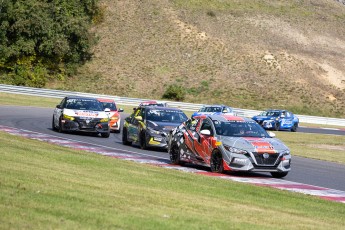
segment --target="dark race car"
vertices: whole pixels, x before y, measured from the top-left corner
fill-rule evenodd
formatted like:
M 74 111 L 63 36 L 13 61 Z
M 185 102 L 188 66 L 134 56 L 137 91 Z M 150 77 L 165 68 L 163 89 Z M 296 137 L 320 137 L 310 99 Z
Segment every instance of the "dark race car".
M 169 138 L 168 150 L 171 162 L 175 164 L 191 163 L 210 167 L 212 172 L 216 172 L 221 173 L 225 171 L 264 172 L 269 172 L 273 177 L 280 178 L 286 176 L 290 170 L 291 160 L 290 149 L 275 137 L 273 133 L 268 134 L 263 128 L 250 118 L 225 115 L 198 116 L 195 120 L 189 120 L 171 131 Z
M 60 132 L 71 131 L 78 131 L 98 134 L 100 133 L 102 137 L 109 137 L 110 133 L 109 124 L 109 118 L 107 113 L 111 111 L 109 109 L 103 110 L 103 106 L 98 100 L 94 98 L 73 96 L 69 96 L 64 98 L 59 105 L 57 105 L 54 111 L 52 121 L 52 129 Z
M 299 124 L 299 120 L 298 117 L 291 112 L 286 110 L 279 110 L 274 109 L 270 110 L 267 110 L 252 118 L 254 120 L 264 128 L 278 131 L 279 130 L 289 130 L 293 132 L 296 132 Z
M 176 127 L 188 119 L 182 110 L 176 108 L 172 108 L 156 106 L 148 106 L 140 106 L 134 110 L 134 111 L 130 116 L 126 118 L 124 122 L 122 134 L 122 138 L 123 144 L 128 145 L 132 144 L 132 142 L 138 143 L 143 150 L 149 147 L 154 147 L 167 148 L 167 138 L 169 131 Z

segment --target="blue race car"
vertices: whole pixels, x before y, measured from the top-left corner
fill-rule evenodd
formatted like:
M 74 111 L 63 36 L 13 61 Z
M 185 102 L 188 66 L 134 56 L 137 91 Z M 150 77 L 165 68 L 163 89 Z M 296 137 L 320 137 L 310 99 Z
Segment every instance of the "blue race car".
M 198 112 L 194 112 L 191 116 L 191 118 L 193 118 L 197 116 L 204 115 L 219 115 L 223 114 L 235 116 L 236 115 L 232 108 L 228 106 L 222 105 L 206 105 L 201 108 L 200 108 Z
M 291 112 L 286 110 L 279 110 L 274 109 L 270 110 L 267 110 L 252 118 L 254 120 L 258 123 L 265 129 L 270 129 L 278 131 L 279 130 L 289 130 L 293 132 L 296 132 L 299 124 L 299 120 L 298 117 Z

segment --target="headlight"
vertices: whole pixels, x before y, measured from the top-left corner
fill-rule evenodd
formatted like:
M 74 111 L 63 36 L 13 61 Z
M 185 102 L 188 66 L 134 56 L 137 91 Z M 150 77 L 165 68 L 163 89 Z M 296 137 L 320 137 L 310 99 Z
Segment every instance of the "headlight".
M 248 152 L 244 150 L 229 146 L 225 145 L 224 146 L 224 147 L 227 151 L 238 154 L 247 154 Z
M 287 149 L 281 152 L 282 156 L 290 155 L 290 151 L 291 150 Z
M 65 114 L 63 115 L 63 119 L 68 120 L 69 120 L 73 121 L 75 118 L 71 116 L 69 116 Z
M 147 130 L 151 133 L 156 134 L 160 134 L 160 131 L 158 131 L 152 128 L 148 127 L 147 126 Z
M 101 122 L 108 122 L 109 120 L 109 118 L 104 118 L 99 121 Z
M 111 120 L 115 120 L 115 121 L 119 120 L 119 117 L 118 116 L 115 116 L 110 118 Z

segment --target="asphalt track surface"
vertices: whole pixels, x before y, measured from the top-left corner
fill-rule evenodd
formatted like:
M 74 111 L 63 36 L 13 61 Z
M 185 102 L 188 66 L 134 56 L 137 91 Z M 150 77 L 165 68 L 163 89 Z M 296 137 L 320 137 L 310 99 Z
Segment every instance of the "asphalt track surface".
M 51 127 L 52 120 L 53 108 L 41 108 L 17 106 L 4 106 L 0 105 L 0 125 L 37 132 L 74 140 L 118 149 L 126 150 L 131 152 L 143 154 L 156 157 L 160 159 L 164 159 L 168 161 L 169 157 L 168 152 L 161 150 L 141 150 L 137 145 L 127 146 L 122 144 L 121 133 L 112 133 L 109 138 L 96 137 L 91 135 L 84 134 L 60 133 L 53 131 Z M 290 181 L 345 191 L 345 165 L 293 156 L 292 167 L 291 172 L 283 179 Z M 319 133 L 333 135 L 345 135 L 345 130 L 337 130 L 310 128 L 301 128 L 297 132 L 302 132 Z M 242 174 L 245 176 L 271 177 L 269 173 L 253 173 L 251 174 Z M 122 113 L 122 121 L 126 114 Z

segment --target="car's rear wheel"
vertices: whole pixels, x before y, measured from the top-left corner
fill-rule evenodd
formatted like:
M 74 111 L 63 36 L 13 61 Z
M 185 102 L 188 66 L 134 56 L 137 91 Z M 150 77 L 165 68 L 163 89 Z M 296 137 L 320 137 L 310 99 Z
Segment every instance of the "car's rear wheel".
M 123 128 L 122 133 L 122 141 L 124 145 L 130 145 L 133 143 L 130 141 L 128 141 L 127 130 L 126 128 Z
M 213 172 L 219 173 L 223 173 L 224 172 L 223 161 L 223 160 L 221 152 L 217 151 L 216 151 L 212 153 L 210 164 L 211 170 Z
M 146 136 L 145 132 L 141 132 L 140 136 L 139 140 L 140 138 L 140 145 L 141 149 L 145 150 L 146 148 L 147 150 Z
M 277 178 L 281 178 L 285 177 L 288 173 L 289 172 L 271 172 L 272 177 Z

